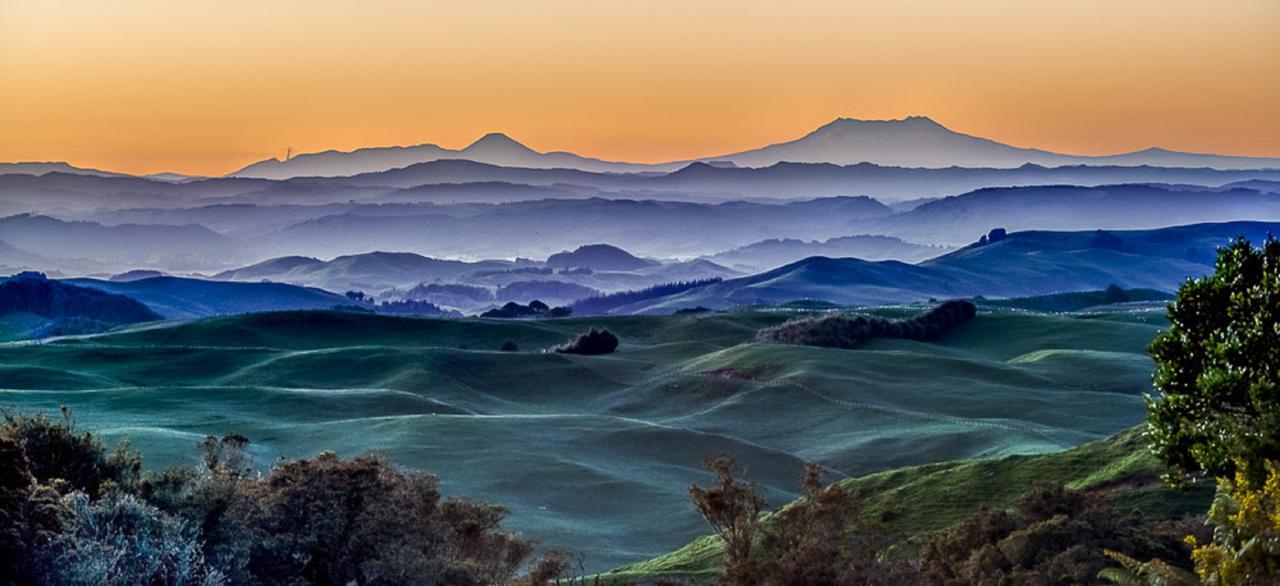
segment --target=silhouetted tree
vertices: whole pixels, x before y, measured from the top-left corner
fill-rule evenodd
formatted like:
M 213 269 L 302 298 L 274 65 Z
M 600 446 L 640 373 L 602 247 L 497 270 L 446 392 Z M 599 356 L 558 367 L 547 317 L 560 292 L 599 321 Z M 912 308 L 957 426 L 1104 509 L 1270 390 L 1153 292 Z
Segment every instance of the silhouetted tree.
M 555 352 L 559 353 L 589 355 L 600 355 L 615 352 L 620 342 L 618 337 L 607 329 L 592 327 L 590 330 L 563 344 L 554 348 Z
M 716 483 L 704 488 L 695 484 L 690 486 L 689 491 L 694 507 L 721 539 L 725 547 L 725 583 L 735 586 L 745 586 L 757 583 L 757 572 L 752 562 L 751 552 L 759 523 L 759 516 L 765 505 L 765 500 L 754 482 L 741 482 L 735 479 L 734 461 L 724 455 L 704 460 L 703 468 L 715 475 Z

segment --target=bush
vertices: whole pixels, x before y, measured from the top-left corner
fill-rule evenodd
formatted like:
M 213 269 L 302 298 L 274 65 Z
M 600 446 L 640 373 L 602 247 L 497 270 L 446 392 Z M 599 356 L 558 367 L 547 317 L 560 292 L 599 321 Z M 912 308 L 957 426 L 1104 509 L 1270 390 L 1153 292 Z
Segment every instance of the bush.
M 898 338 L 921 341 L 935 341 L 974 319 L 976 315 L 976 306 L 967 300 L 951 300 L 943 303 L 916 317 L 905 320 L 891 320 L 874 316 L 856 316 L 834 315 L 793 319 L 779 325 L 761 329 L 755 338 L 760 342 L 817 346 L 849 349 L 857 347 L 874 338 Z
M 519 349 L 517 344 L 512 340 L 506 340 L 500 346 L 499 350 L 505 352 L 517 352 Z
M 63 481 L 73 489 L 83 491 L 96 498 L 104 483 L 110 482 L 119 485 L 132 485 L 138 478 L 142 456 L 129 450 L 127 444 L 122 443 L 109 455 L 100 441 L 89 432 L 77 433 L 69 411 L 63 408 L 61 420 L 55 421 L 42 414 L 27 416 L 6 413 L 0 426 L 0 436 L 12 440 L 25 459 L 27 469 L 37 483 L 48 484 L 56 479 Z
M 601 355 L 615 352 L 619 345 L 619 338 L 608 329 L 592 327 L 590 330 L 563 344 L 554 348 L 554 352 L 561 353 L 589 355 Z
M 1112 554 L 1141 559 L 1156 558 L 1170 560 L 1189 567 L 1188 548 L 1182 539 L 1198 522 L 1149 522 L 1137 514 L 1121 514 L 1109 506 L 1100 496 L 1065 489 L 1059 485 L 1041 485 L 1016 502 L 1013 511 L 981 510 L 925 544 L 920 555 L 920 569 L 927 584 L 1032 584 L 1095 583 L 1100 572 L 1114 564 Z
M 41 578 L 48 583 L 67 584 L 130 584 L 213 585 L 226 583 L 226 576 L 206 563 L 197 531 L 192 530 L 182 521 L 168 516 L 131 495 L 115 491 L 94 502 L 85 492 L 74 492 L 63 498 L 71 513 L 71 520 L 67 527 L 38 552 Z

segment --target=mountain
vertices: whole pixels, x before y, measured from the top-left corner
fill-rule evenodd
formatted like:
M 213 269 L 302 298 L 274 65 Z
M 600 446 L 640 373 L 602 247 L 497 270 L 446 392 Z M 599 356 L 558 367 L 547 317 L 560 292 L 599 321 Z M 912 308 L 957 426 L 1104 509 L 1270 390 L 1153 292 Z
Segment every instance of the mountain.
M 127 175 L 88 168 L 75 167 L 65 162 L 0 162 L 0 175 L 9 174 L 25 174 L 37 176 L 55 172 L 59 173 L 108 177 L 122 177 Z
M 323 290 L 278 283 L 238 283 L 174 277 L 158 277 L 126 282 L 116 282 L 93 279 L 71 279 L 63 282 L 111 293 L 127 296 L 140 302 L 167 319 L 187 319 L 210 316 L 272 311 L 311 309 L 328 309 L 352 304 L 346 297 Z
M 450 281 L 472 272 L 488 270 L 501 270 L 513 267 L 512 263 L 505 261 L 487 261 L 469 262 L 431 258 L 414 253 L 377 251 L 368 253 L 340 256 L 328 261 L 299 256 L 282 257 L 217 274 L 212 279 L 227 281 L 258 281 L 265 280 L 325 288 L 336 291 L 361 290 L 372 293 L 398 287 L 412 287 L 420 283 Z
M 1107 156 L 1078 156 L 1007 145 L 995 141 L 954 131 L 925 116 L 912 116 L 898 120 L 864 120 L 840 117 L 798 139 L 741 152 L 695 160 L 724 166 L 767 167 L 781 162 L 849 164 L 868 163 L 884 166 L 936 168 L 957 167 L 1012 168 L 1026 164 L 1191 167 L 1234 169 L 1280 168 L 1280 158 L 1246 157 L 1177 152 L 1158 148 Z M 254 163 L 227 176 L 275 179 L 348 176 L 397 169 L 421 163 L 453 159 L 511 167 L 542 169 L 566 169 L 605 173 L 670 172 L 691 161 L 645 164 L 603 161 L 566 152 L 538 152 L 501 133 L 489 133 L 463 149 L 453 150 L 430 144 L 402 147 L 378 147 L 297 155 L 284 162 L 274 158 Z
M 791 239 L 769 239 L 705 257 L 712 261 L 746 271 L 761 271 L 771 269 L 813 256 L 840 257 L 854 257 L 866 260 L 896 260 L 913 263 L 937 256 L 949 250 L 944 248 L 914 244 L 892 236 L 855 235 L 828 239 L 824 241 Z
M 564 152 L 538 152 L 501 133 L 489 133 L 463 149 L 453 150 L 431 144 L 402 147 L 387 147 L 365 148 L 344 152 L 331 150 L 318 153 L 296 155 L 284 162 L 274 158 L 254 163 L 227 176 L 234 177 L 281 179 L 296 177 L 325 177 L 348 176 L 400 168 L 419 163 L 455 159 L 512 167 L 547 169 L 557 168 L 599 172 L 636 172 L 670 170 L 676 165 L 648 165 L 605 161 Z
M 590 244 L 579 247 L 571 252 L 561 252 L 548 256 L 545 265 L 554 268 L 587 268 L 598 271 L 630 271 L 658 265 L 656 261 L 639 258 L 620 248 L 606 244 Z
M 120 265 L 144 265 L 181 267 L 193 270 L 214 267 L 243 258 L 245 254 L 243 244 L 199 225 L 150 225 L 126 224 L 107 226 L 93 222 L 69 222 L 41 215 L 21 214 L 0 219 L 0 232 L 8 243 L 28 252 L 51 257 L 86 258 L 103 263 L 99 270 L 109 270 Z
M 281 255 L 339 255 L 368 250 L 395 250 L 442 256 L 477 258 L 543 257 L 590 242 L 608 242 L 640 255 L 661 258 L 699 256 L 769 238 L 803 236 L 823 239 L 848 234 L 847 226 L 854 220 L 886 216 L 894 212 L 872 198 L 846 197 L 776 203 L 729 202 L 721 205 L 649 200 L 610 199 L 538 200 L 491 205 L 431 206 L 416 209 L 394 208 L 394 213 L 370 214 L 368 209 L 307 220 L 279 231 L 257 242 L 258 246 Z
M 669 313 L 677 309 L 695 307 L 725 308 L 747 304 L 778 304 L 801 299 L 813 299 L 845 305 L 893 304 L 956 297 L 1017 297 L 1102 289 L 1110 285 L 1172 292 L 1188 277 L 1198 277 L 1212 272 L 1216 249 L 1238 235 L 1260 242 L 1268 233 L 1280 231 L 1280 223 L 1254 222 L 1234 222 L 1183 226 L 1153 230 L 1051 232 L 1032 231 L 995 235 L 984 242 L 914 265 L 893 261 L 872 262 L 855 258 L 812 257 L 763 273 L 713 284 L 638 306 L 624 308 L 631 313 Z
M 710 158 L 706 160 L 731 162 L 738 166 L 767 167 L 781 162 L 850 164 L 869 163 L 886 166 L 939 168 L 956 166 L 965 167 L 1016 167 L 1029 163 L 1044 165 L 1068 164 L 1070 158 L 1046 151 L 1013 147 L 990 140 L 952 131 L 925 116 L 913 116 L 898 120 L 866 120 L 839 118 L 796 140 L 772 145 L 758 149 Z
M 1145 229 L 1198 223 L 1243 220 L 1280 221 L 1280 194 L 1241 188 L 1217 189 L 1155 185 L 1115 185 L 1088 187 L 1050 185 L 1046 186 L 983 189 L 922 204 L 906 212 L 887 217 L 851 222 L 850 229 L 861 232 L 889 234 L 912 241 L 955 246 L 967 244 L 996 226 L 1011 231 L 1035 230 L 1126 229 Z
M 1084 156 L 1061 154 L 1038 149 L 1017 147 L 954 131 L 925 116 L 912 116 L 897 120 L 866 120 L 839 118 L 796 140 L 702 160 L 732 163 L 739 166 L 766 167 L 782 162 L 851 164 L 868 163 L 884 166 L 935 168 L 956 167 L 1013 168 L 1028 164 L 1047 166 L 1084 165 L 1182 167 L 1202 167 L 1218 169 L 1243 169 L 1280 168 L 1280 158 L 1245 157 L 1176 152 L 1158 148 L 1107 156 Z

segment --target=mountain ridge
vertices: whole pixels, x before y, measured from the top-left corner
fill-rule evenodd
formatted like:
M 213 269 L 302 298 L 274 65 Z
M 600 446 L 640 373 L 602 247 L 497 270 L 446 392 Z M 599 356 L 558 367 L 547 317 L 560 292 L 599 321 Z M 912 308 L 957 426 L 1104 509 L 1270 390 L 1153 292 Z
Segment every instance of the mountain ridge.
M 850 164 L 871 163 L 883 166 L 931 168 L 963 167 L 1012 168 L 1027 164 L 1054 166 L 1075 164 L 1094 165 L 1197 167 L 1240 170 L 1245 169 L 1280 168 L 1280 157 L 1258 157 L 1182 152 L 1153 146 L 1137 151 L 1097 156 L 1066 154 L 1037 148 L 1013 146 L 983 137 L 955 131 L 929 117 L 916 115 L 897 119 L 863 119 L 839 117 L 798 138 L 743 151 L 662 163 L 638 163 L 602 160 L 564 151 L 539 152 L 500 132 L 489 132 L 462 149 L 449 149 L 430 143 L 407 146 L 369 147 L 343 151 L 332 150 L 298 155 L 284 161 L 273 158 L 253 163 L 225 176 L 281 179 L 297 177 L 336 177 L 391 170 L 414 164 L 453 158 L 514 167 L 632 173 L 676 171 L 692 163 L 731 163 L 738 166 L 765 167 L 781 162 Z

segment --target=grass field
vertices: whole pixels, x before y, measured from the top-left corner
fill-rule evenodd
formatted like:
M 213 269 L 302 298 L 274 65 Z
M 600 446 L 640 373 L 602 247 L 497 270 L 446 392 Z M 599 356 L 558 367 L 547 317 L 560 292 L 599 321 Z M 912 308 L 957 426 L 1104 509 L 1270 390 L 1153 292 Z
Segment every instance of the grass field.
M 1049 315 L 996 308 L 937 344 L 882 339 L 854 351 L 749 343 L 757 329 L 793 317 L 796 311 L 742 311 L 698 316 L 624 317 L 533 321 L 408 319 L 333 312 L 286 312 L 180 322 L 52 343 L 0 345 L 0 405 L 27 412 L 71 406 L 79 425 L 111 440 L 126 439 L 144 452 L 148 468 L 196 463 L 195 444 L 207 434 L 239 433 L 251 438 L 256 461 L 310 456 L 328 448 L 348 457 L 379 449 L 401 463 L 439 473 L 445 493 L 472 495 L 510 507 L 510 525 L 546 543 L 581 553 L 589 570 L 601 571 L 673 551 L 706 532 L 687 502 L 686 486 L 706 478 L 697 467 L 703 456 L 727 452 L 747 467 L 775 505 L 792 500 L 803 461 L 819 462 L 837 479 L 960 459 L 1053 453 L 1107 436 L 1140 422 L 1151 369 L 1144 347 L 1162 325 L 1158 312 Z M 541 352 L 592 325 L 608 326 L 624 340 L 618 353 L 599 358 Z M 520 345 L 517 354 L 496 351 L 508 338 Z

